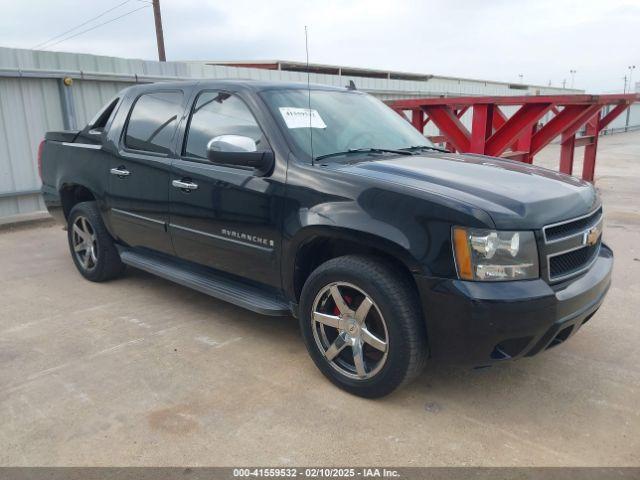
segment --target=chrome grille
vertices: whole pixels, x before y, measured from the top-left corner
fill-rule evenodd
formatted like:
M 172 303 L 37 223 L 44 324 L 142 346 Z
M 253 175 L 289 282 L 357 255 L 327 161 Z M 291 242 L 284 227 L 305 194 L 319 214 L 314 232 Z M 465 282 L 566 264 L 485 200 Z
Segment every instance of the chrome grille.
M 553 242 L 580 233 L 594 225 L 595 225 L 602 215 L 602 208 L 600 208 L 588 215 L 571 220 L 551 225 L 544 227 L 544 231 L 545 239 L 547 243 Z
M 543 227 L 544 246 L 542 250 L 543 258 L 546 257 L 546 277 L 551 284 L 570 278 L 583 272 L 588 269 L 598 256 L 601 243 L 601 232 L 603 219 L 601 206 L 599 208 L 587 215 Z
M 549 258 L 549 274 L 551 279 L 553 279 L 572 274 L 573 272 L 581 270 L 585 265 L 589 265 L 598 253 L 600 246 L 599 241 L 598 244 L 591 246 L 587 246 L 561 254 Z

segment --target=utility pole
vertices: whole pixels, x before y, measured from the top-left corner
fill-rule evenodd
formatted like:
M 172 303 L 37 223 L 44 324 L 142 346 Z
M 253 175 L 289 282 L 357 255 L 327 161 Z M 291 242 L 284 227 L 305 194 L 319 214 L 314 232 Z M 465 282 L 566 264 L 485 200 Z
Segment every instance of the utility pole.
M 164 62 L 166 61 L 164 41 L 163 34 L 162 21 L 159 0 L 152 0 L 154 15 L 157 44 L 158 54 L 159 61 Z
M 629 80 L 628 78 L 629 86 L 629 93 L 635 93 L 635 91 L 634 87 L 632 83 L 633 73 L 636 67 L 635 65 L 630 65 L 629 67 L 628 65 L 629 75 Z M 628 131 L 630 119 L 630 113 L 631 107 L 630 105 L 627 109 L 626 114 L 625 131 Z M 626 79 L 626 75 L 625 78 Z M 626 84 L 626 80 L 625 81 Z
M 575 69 L 571 69 L 570 71 L 571 79 L 571 87 L 573 90 L 574 86 L 574 82 L 576 71 Z

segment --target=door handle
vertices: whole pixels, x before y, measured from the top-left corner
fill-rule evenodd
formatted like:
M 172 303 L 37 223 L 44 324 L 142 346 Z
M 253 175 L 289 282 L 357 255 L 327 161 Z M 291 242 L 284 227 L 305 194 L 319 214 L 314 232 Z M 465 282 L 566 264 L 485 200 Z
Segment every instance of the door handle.
M 115 175 L 120 177 L 124 177 L 128 176 L 132 173 L 123 167 L 117 167 L 119 168 L 114 168 L 110 169 L 110 174 Z
M 198 186 L 198 185 L 192 182 L 186 182 L 179 180 L 173 180 L 172 182 L 172 186 L 179 189 L 191 191 L 193 190 L 197 190 Z

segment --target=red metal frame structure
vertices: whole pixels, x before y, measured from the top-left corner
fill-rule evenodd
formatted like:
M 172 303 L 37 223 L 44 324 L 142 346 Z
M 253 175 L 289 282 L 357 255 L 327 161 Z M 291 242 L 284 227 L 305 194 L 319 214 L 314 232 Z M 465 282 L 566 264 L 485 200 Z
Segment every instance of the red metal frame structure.
M 640 101 L 640 94 L 616 94 L 611 95 L 564 95 L 465 97 L 448 97 L 402 100 L 390 102 L 390 106 L 399 113 L 410 111 L 412 125 L 422 132 L 429 121 L 433 122 L 440 131 L 440 136 L 429 137 L 438 143 L 445 142 L 450 150 L 506 157 L 530 163 L 538 152 L 556 138 L 561 136 L 561 147 L 560 172 L 573 174 L 574 147 L 585 146 L 582 178 L 593 182 L 595 169 L 598 135 L 634 102 Z M 472 108 L 471 132 L 459 119 Z M 507 116 L 501 107 L 519 107 L 511 116 Z M 543 126 L 539 122 L 550 112 L 554 115 Z M 584 136 L 576 137 L 579 131 L 585 131 Z

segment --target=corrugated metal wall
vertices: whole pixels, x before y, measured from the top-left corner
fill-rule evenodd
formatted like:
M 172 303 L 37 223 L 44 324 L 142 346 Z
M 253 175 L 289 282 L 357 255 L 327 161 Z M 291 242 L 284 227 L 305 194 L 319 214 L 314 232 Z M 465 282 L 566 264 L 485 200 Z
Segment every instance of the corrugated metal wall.
M 38 192 L 40 185 L 36 164 L 37 146 L 46 131 L 63 129 L 65 124 L 64 89 L 70 89 L 77 129 L 86 124 L 100 108 L 121 89 L 138 82 L 194 78 L 235 78 L 307 82 L 307 73 L 207 65 L 203 62 L 160 62 L 91 55 L 0 48 L 0 217 L 37 211 L 44 208 Z M 343 87 L 352 79 L 359 89 L 366 91 L 384 100 L 441 95 L 507 95 L 567 93 L 573 91 L 556 88 L 528 86 L 526 90 L 510 88 L 509 84 L 442 77 L 434 77 L 427 81 L 415 81 L 342 76 L 323 74 L 310 74 L 311 82 Z M 61 81 L 67 75 L 74 79 L 73 87 L 61 87 Z M 634 124 L 640 124 L 640 109 L 633 114 Z M 427 129 L 428 134 L 438 133 Z
M 13 79 L 1 78 L 0 83 L 0 217 L 16 214 L 36 211 L 44 208 L 37 190 L 40 186 L 36 163 L 36 155 L 38 144 L 46 130 L 63 129 L 62 113 L 56 81 L 43 81 L 35 79 Z

